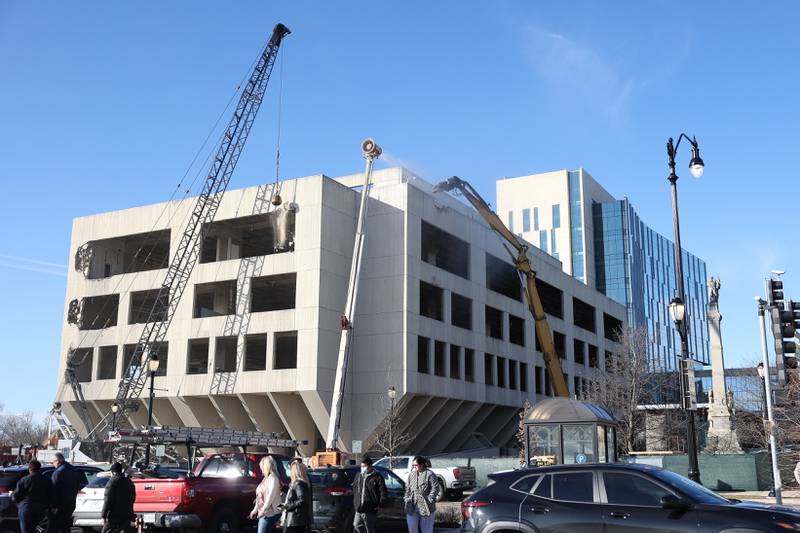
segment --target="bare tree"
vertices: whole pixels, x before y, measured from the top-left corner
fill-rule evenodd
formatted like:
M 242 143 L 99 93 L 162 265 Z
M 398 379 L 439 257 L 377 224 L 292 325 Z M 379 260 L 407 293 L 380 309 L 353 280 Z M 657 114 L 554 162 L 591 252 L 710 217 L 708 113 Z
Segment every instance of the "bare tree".
M 48 428 L 46 422 L 39 420 L 35 420 L 32 412 L 25 412 L 18 414 L 9 413 L 7 414 L 0 414 L 0 445 L 11 446 L 38 444 L 44 443 L 48 437 Z
M 401 410 L 391 404 L 391 400 L 382 396 L 382 405 L 385 415 L 378 427 L 376 429 L 371 444 L 370 449 L 392 457 L 397 456 L 412 439 L 411 435 L 402 429 L 401 422 Z
M 518 444 L 520 461 L 524 464 L 525 459 L 526 435 L 526 429 L 525 422 L 533 407 L 528 399 L 526 398 L 521 409 L 518 414 L 519 418 L 519 423 L 518 430 L 516 434 L 516 439 Z

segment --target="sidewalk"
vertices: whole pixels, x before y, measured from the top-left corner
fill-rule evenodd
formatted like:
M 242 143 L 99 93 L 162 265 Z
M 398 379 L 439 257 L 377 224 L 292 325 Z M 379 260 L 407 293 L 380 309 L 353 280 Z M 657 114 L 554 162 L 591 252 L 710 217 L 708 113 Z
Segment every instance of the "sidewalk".
M 742 492 L 720 492 L 719 494 L 727 498 L 732 498 L 742 500 L 747 500 L 767 504 L 775 504 L 775 498 L 768 496 L 768 491 L 746 491 Z M 800 508 L 800 490 L 782 490 L 783 505 L 793 507 Z

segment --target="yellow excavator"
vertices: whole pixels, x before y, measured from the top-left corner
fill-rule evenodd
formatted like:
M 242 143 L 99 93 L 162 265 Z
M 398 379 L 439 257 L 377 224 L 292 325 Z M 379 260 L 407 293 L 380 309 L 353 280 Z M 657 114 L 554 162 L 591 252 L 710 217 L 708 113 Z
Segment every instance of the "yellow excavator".
M 508 244 L 504 244 L 524 282 L 524 287 L 528 308 L 534 320 L 536 336 L 541 347 L 545 364 L 550 377 L 555 396 L 566 398 L 570 397 L 569 389 L 556 351 L 551 330 L 536 286 L 536 273 L 532 268 L 527 253 L 527 245 L 522 242 L 508 229 L 475 189 L 467 182 L 453 175 L 450 179 L 440 183 L 434 187 L 434 193 L 458 190 L 464 197 L 478 212 L 489 225 Z

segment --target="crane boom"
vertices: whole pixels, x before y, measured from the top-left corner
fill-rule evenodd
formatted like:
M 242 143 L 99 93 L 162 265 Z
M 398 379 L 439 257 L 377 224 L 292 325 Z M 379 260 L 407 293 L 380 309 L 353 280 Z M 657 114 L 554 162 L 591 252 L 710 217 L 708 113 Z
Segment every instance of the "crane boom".
M 274 28 L 270 39 L 263 50 L 241 95 L 236 108 L 222 136 L 210 169 L 168 269 L 131 358 L 120 381 L 115 403 L 124 412 L 132 410 L 146 383 L 148 362 L 157 355 L 194 267 L 199 259 L 200 245 L 209 223 L 213 221 L 221 201 L 245 144 L 262 101 L 283 38 L 291 32 L 287 27 L 279 23 Z M 91 433 L 100 432 L 106 426 L 97 425 Z M 118 417 L 113 417 L 112 426 Z
M 516 252 L 516 256 L 509 250 L 516 268 L 525 280 L 525 292 L 529 310 L 534 320 L 536 335 L 542 349 L 543 356 L 556 397 L 570 397 L 569 390 L 555 347 L 552 335 L 536 285 L 536 273 L 532 268 L 527 253 L 527 246 L 518 239 L 503 223 L 497 214 L 492 211 L 488 204 L 469 183 L 453 175 L 450 179 L 440 183 L 434 187 L 434 192 L 445 192 L 457 189 L 473 206 L 494 231 L 500 235 Z

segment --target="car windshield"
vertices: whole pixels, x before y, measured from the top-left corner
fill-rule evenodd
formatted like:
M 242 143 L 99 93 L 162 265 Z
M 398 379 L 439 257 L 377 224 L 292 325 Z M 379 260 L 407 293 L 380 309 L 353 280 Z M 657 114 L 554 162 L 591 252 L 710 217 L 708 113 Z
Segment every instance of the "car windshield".
M 655 470 L 650 473 L 661 481 L 683 493 L 698 503 L 711 504 L 720 504 L 731 503 L 727 499 L 721 496 L 699 484 L 671 471 L 665 470 Z
M 98 476 L 93 479 L 85 488 L 104 488 L 107 484 L 111 476 Z
M 341 487 L 351 487 L 354 475 L 354 471 L 335 469 L 327 469 L 323 470 L 309 470 L 309 478 L 314 489 L 320 488 Z

